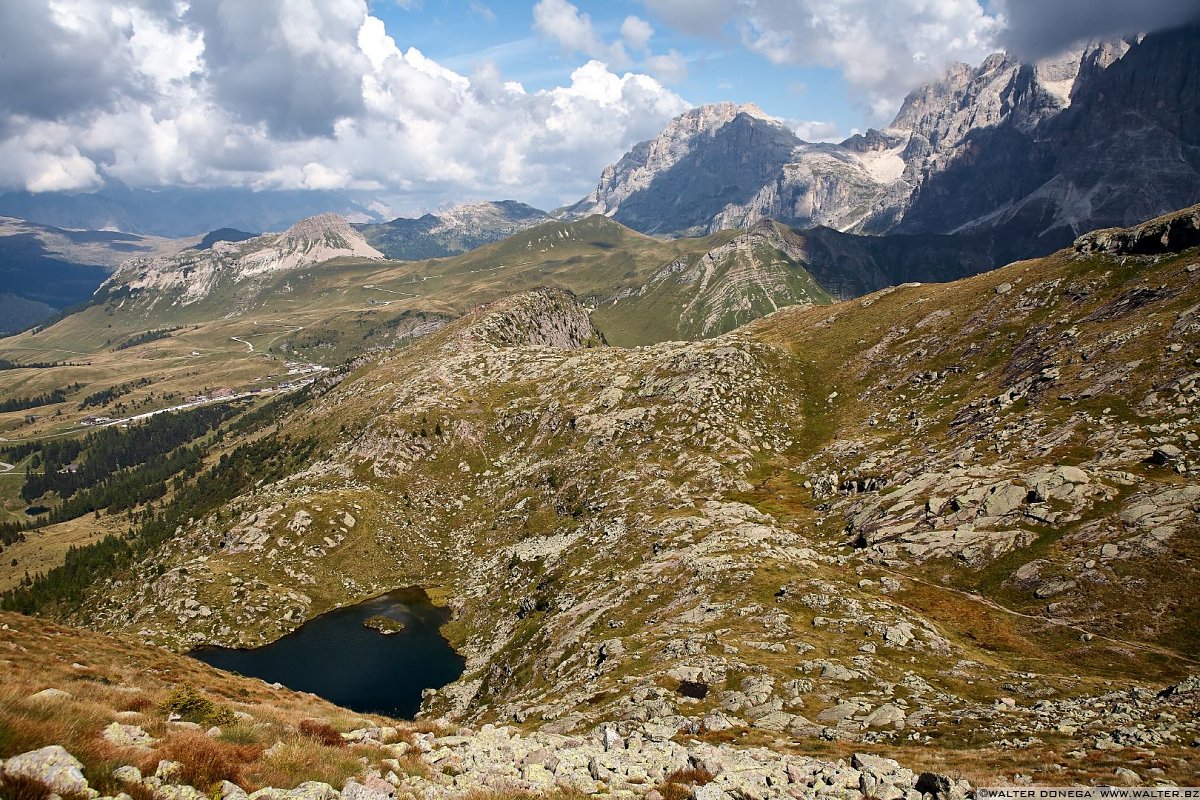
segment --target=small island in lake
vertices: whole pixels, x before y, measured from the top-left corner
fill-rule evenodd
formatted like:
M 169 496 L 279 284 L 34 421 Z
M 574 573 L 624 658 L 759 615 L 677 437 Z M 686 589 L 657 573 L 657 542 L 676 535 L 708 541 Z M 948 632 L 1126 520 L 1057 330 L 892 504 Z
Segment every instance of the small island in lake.
M 362 624 L 366 627 L 388 635 L 398 633 L 402 631 L 407 627 L 404 622 L 388 617 L 380 615 L 374 615 L 365 619 Z

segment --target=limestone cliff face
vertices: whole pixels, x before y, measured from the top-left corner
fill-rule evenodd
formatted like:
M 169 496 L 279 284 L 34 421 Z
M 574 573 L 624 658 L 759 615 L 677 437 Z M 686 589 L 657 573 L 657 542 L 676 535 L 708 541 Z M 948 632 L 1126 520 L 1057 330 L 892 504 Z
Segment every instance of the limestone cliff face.
M 236 300 L 243 304 L 253 299 L 254 292 L 251 283 L 259 283 L 273 276 L 341 257 L 380 259 L 385 256 L 374 248 L 340 214 L 324 213 L 298 222 L 282 234 L 269 234 L 238 242 L 216 242 L 208 250 L 186 250 L 171 256 L 133 259 L 125 263 L 98 291 L 143 299 L 149 305 L 187 306 L 210 298 L 223 286 L 242 285 Z
M 482 306 L 466 318 L 461 334 L 450 341 L 453 347 L 466 343 L 475 346 L 483 344 L 499 347 L 541 346 L 562 349 L 578 349 L 602 344 L 605 338 L 592 324 L 587 312 L 569 291 L 543 287 Z
M 1200 78 L 1200 28 L 1188 28 L 1128 41 L 1097 42 L 1029 65 L 997 52 L 977 67 L 956 63 L 941 80 L 910 93 L 891 125 L 833 144 L 803 143 L 787 126 L 753 109 L 726 104 L 695 109 L 673 121 L 657 138 L 639 145 L 605 170 L 594 193 L 565 211 L 568 217 L 600 212 L 642 232 L 688 234 L 753 225 L 766 218 L 802 228 L 825 226 L 851 233 L 947 234 L 965 232 L 994 236 L 996 264 L 1068 246 L 1079 233 L 1101 226 L 1127 225 L 1200 201 L 1200 120 L 1196 119 Z

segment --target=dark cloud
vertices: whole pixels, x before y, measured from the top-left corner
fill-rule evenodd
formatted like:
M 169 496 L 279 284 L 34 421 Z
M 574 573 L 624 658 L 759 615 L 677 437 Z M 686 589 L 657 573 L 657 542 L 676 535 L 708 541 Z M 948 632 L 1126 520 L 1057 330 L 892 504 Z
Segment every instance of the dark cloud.
M 106 107 L 121 94 L 128 61 L 123 56 L 123 41 L 116 30 L 99 26 L 81 25 L 76 28 L 62 28 L 51 6 L 32 3 L 0 3 L 0 62 L 4 78 L 0 83 L 0 113 L 5 119 L 16 114 L 47 120 L 57 119 L 66 114 L 90 108 Z
M 252 124 L 264 122 L 274 136 L 289 138 L 330 135 L 337 120 L 362 114 L 363 106 L 360 80 L 369 66 L 355 40 L 366 13 L 361 3 L 301 2 L 288 5 L 284 11 L 275 3 L 222 0 L 192 4 L 185 20 L 203 33 L 207 78 L 217 101 L 241 120 Z
M 1057 54 L 1079 41 L 1114 37 L 1174 28 L 1200 19 L 1200 0 L 1005 0 L 1002 10 L 1008 21 L 1008 27 L 1001 35 L 1000 44 L 1012 54 L 1024 60 L 1032 60 Z

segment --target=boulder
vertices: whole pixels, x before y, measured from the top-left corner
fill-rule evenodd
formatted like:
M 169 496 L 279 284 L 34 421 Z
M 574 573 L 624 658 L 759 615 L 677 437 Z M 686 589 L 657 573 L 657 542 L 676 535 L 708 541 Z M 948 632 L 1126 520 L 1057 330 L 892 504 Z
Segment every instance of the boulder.
M 125 765 L 116 768 L 112 774 L 113 778 L 121 783 L 128 784 L 138 784 L 142 782 L 142 775 L 139 769 L 133 766 Z
M 891 703 L 882 705 L 869 714 L 863 721 L 865 726 L 869 728 L 893 728 L 898 730 L 904 727 L 906 715 L 904 711 Z
M 1129 787 L 1142 785 L 1142 779 L 1136 772 L 1124 767 L 1117 767 L 1114 771 L 1114 785 L 1123 786 Z
M 930 794 L 937 800 L 946 800 L 950 795 L 953 785 L 950 777 L 930 772 L 923 772 L 918 777 L 914 788 L 922 794 Z
M 345 784 L 341 794 L 341 800 L 390 800 L 393 794 L 383 794 L 352 779 Z
M 19 755 L 4 761 L 4 774 L 17 775 L 40 781 L 59 794 L 87 794 L 89 786 L 82 772 L 83 765 L 61 746 L 52 745 Z
M 102 731 L 102 737 L 110 743 L 120 747 L 144 747 L 152 745 L 155 740 L 139 726 L 133 725 L 125 725 L 114 721 Z
M 153 776 L 164 783 L 175 783 L 183 772 L 183 765 L 178 762 L 164 759 L 159 761 Z
M 285 795 L 290 800 L 336 800 L 337 794 L 333 787 L 323 782 L 309 781 L 300 784 Z M 385 797 L 392 797 L 395 790 L 388 786 L 390 793 Z M 378 781 L 380 779 L 368 779 L 368 784 L 372 780 Z
M 218 785 L 216 790 L 219 794 L 220 800 L 247 800 L 248 796 L 246 792 L 239 786 L 227 780 L 223 780 Z
M 984 502 L 985 515 L 991 517 L 1000 517 L 1016 511 L 1025 500 L 1028 494 L 1027 490 L 1023 487 L 1012 483 L 1006 483 L 995 488 Z

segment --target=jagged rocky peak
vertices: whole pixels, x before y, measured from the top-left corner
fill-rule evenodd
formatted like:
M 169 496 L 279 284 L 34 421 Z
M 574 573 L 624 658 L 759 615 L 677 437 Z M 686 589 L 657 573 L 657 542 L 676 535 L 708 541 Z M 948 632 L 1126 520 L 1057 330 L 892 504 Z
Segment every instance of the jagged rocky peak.
M 694 109 L 672 120 L 659 136 L 638 145 L 604 171 L 595 191 L 563 213 L 570 219 L 600 212 L 644 234 L 689 235 L 751 225 L 767 217 L 797 228 L 827 227 L 853 234 L 967 234 L 990 237 L 988 266 L 1045 254 L 1069 245 L 1080 233 L 1099 227 L 1128 224 L 1200 201 L 1193 86 L 1198 84 L 1200 27 L 1194 26 L 1138 38 L 1092 41 L 1055 56 L 1026 64 L 1005 53 L 994 53 L 977 66 L 953 64 L 940 79 L 911 92 L 889 126 L 853 136 L 839 144 L 802 142 L 791 129 L 751 107 L 726 103 Z
M 454 338 L 454 344 L 463 345 L 481 343 L 497 347 L 544 346 L 562 349 L 579 349 L 604 344 L 604 337 L 593 325 L 587 310 L 578 301 L 574 294 L 562 289 L 540 287 L 479 307 L 465 319 L 460 335 Z
M 694 108 L 672 119 L 658 136 L 637 145 L 617 162 L 606 167 L 595 190 L 585 198 L 565 211 L 570 218 L 579 218 L 598 213 L 611 215 L 633 194 L 648 187 L 658 177 L 680 162 L 694 150 L 702 137 L 712 137 L 742 115 L 760 125 L 764 123 L 777 128 L 792 140 L 788 145 L 799 144 L 800 140 L 778 121 L 765 113 L 757 105 L 723 102 Z
M 960 62 L 953 64 L 942 79 L 921 87 L 908 95 L 888 129 L 889 133 L 910 135 L 924 139 L 936 150 L 944 151 L 959 146 L 969 132 L 1009 122 L 1019 130 L 1030 130 L 1042 121 L 1069 106 L 1078 82 L 1107 67 L 1127 51 L 1129 45 L 1120 39 L 1091 42 L 1031 64 L 1025 64 L 1004 53 L 991 54 L 977 68 Z

